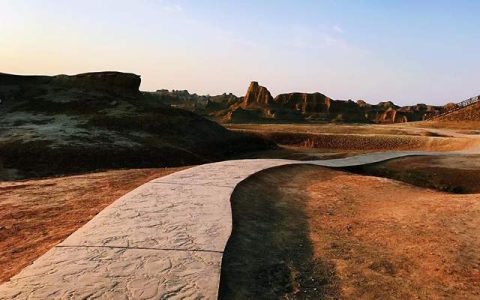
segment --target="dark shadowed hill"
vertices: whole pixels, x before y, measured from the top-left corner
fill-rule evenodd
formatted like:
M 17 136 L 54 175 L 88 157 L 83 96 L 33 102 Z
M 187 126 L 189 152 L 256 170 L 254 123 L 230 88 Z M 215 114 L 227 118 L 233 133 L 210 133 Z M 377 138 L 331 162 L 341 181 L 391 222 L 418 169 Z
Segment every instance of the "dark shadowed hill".
M 270 147 L 273 145 L 258 138 L 229 131 L 221 126 L 191 112 L 161 104 L 156 97 L 139 92 L 140 75 L 115 72 L 84 73 L 73 76 L 19 76 L 0 73 L 0 179 L 56 175 L 88 171 L 96 169 L 117 168 L 175 166 L 201 163 L 225 159 L 234 154 Z

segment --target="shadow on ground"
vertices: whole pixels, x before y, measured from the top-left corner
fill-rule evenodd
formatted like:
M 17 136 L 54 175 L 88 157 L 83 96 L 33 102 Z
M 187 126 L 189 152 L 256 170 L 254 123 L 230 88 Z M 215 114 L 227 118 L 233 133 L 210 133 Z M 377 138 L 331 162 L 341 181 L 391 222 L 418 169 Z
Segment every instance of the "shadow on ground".
M 364 175 L 388 178 L 404 182 L 415 186 L 428 188 L 450 193 L 459 194 L 473 194 L 480 193 L 480 155 L 445 155 L 441 156 L 418 156 L 399 158 L 373 164 L 349 167 L 343 168 L 343 170 L 354 173 Z
M 282 172 L 290 167 L 281 167 L 260 172 L 240 183 L 236 188 L 232 196 L 233 231 L 223 256 L 220 290 L 220 299 L 265 299 L 294 298 L 309 299 L 336 298 L 337 292 L 337 283 L 334 266 L 313 256 L 313 249 L 309 236 L 308 219 L 305 213 L 305 207 L 309 195 L 304 191 L 289 186 L 289 182 L 296 181 L 292 177 L 290 172 Z M 292 166 L 292 168 L 302 168 L 302 166 Z

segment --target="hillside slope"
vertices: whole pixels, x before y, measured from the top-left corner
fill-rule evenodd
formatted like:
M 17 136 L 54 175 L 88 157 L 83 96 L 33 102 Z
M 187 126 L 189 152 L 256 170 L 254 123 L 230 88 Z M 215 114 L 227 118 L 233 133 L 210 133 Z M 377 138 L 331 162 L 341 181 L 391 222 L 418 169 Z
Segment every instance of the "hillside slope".
M 272 144 L 257 138 L 229 131 L 221 126 L 191 112 L 175 108 L 159 103 L 156 98 L 139 92 L 140 75 L 112 72 L 100 72 L 68 76 L 19 76 L 0 73 L 0 179 L 22 178 L 65 174 L 110 168 L 155 167 L 187 165 L 225 159 L 232 155 L 247 151 L 272 147 Z
M 480 102 L 478 102 L 474 104 L 453 112 L 444 116 L 439 117 L 434 120 L 439 121 L 480 121 Z

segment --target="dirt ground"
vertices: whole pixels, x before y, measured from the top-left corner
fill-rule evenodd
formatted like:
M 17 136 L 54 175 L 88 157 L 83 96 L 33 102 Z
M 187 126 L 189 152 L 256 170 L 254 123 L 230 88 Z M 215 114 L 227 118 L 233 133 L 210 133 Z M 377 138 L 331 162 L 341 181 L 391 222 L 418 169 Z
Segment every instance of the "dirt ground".
M 37 180 L 6 182 L 0 182 L 0 282 L 6 281 L 55 245 L 64 239 L 92 218 L 104 208 L 123 195 L 144 183 L 159 177 L 167 175 L 185 168 L 139 169 L 111 171 L 74 176 Z
M 221 289 L 221 299 L 267 298 L 273 299 L 480 299 L 480 194 L 457 195 L 416 187 L 388 179 L 358 175 L 312 166 L 286 166 L 260 172 L 242 183 L 235 190 L 232 198 L 233 220 L 233 234 L 227 246 L 222 266 Z
M 222 271 L 221 294 L 222 299 L 267 298 L 339 298 L 424 299 L 437 298 L 480 299 L 480 194 L 456 195 L 413 186 L 388 179 L 358 175 L 311 166 L 295 166 L 260 172 L 238 186 L 232 196 L 233 232 L 225 254 Z M 164 169 L 123 170 L 38 180 L 0 182 L 0 282 L 5 281 L 70 234 L 123 194 L 152 179 L 180 170 L 180 168 Z M 236 129 L 265 134 L 284 144 L 278 149 L 248 154 L 238 158 L 328 159 L 382 150 L 455 150 L 467 148 L 478 142 L 457 135 L 458 130 L 452 131 L 418 128 L 414 125 L 277 125 L 236 125 Z M 431 158 L 409 157 L 374 165 L 365 173 L 393 178 L 414 184 L 446 191 L 480 193 L 479 174 L 480 155 L 472 158 Z M 473 127 L 465 126 L 460 133 L 474 135 L 479 133 Z
M 235 156 L 234 159 L 280 159 L 303 160 L 321 160 L 341 158 L 367 153 L 369 151 L 357 151 L 335 150 L 324 148 L 313 148 L 298 146 L 281 145 L 276 149 L 252 152 L 239 155 Z
M 413 127 L 429 129 L 451 129 L 459 131 L 468 134 L 480 134 L 480 121 L 462 121 L 458 120 L 454 121 L 444 120 L 431 120 L 433 121 L 414 122 L 402 124 L 402 126 L 407 127 Z
M 267 132 L 284 132 L 305 133 L 320 134 L 325 133 L 336 134 L 379 134 L 402 135 L 423 135 L 425 136 L 429 134 L 429 130 L 424 130 L 413 127 L 406 127 L 402 124 L 386 125 L 364 124 L 341 124 L 327 123 L 325 124 L 225 124 L 226 127 L 231 129 L 238 130 L 258 131 Z M 434 134 L 431 131 L 430 134 Z
M 362 166 L 345 168 L 346 170 L 361 174 L 389 178 L 405 182 L 413 185 L 430 188 L 442 191 L 461 194 L 474 193 L 480 193 L 480 155 L 444 155 L 442 156 L 420 156 L 399 158 L 375 164 Z
M 227 127 L 236 131 L 245 132 L 263 137 L 283 146 L 316 149 L 319 153 L 328 152 L 360 152 L 410 150 L 439 151 L 450 151 L 461 150 L 475 146 L 475 142 L 470 137 L 464 136 L 452 130 L 440 130 L 432 128 L 421 128 L 413 126 L 406 126 L 402 124 L 386 125 L 358 124 L 353 125 L 337 124 L 234 124 Z

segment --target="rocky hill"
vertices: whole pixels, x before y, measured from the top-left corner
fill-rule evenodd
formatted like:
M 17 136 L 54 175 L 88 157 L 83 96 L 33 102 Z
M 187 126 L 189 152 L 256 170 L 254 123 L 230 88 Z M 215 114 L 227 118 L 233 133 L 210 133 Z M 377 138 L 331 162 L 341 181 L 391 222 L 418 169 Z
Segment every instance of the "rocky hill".
M 9 87 L 14 88 L 20 86 L 27 86 L 31 87 L 36 86 L 54 86 L 64 88 L 69 88 L 92 89 L 115 92 L 137 93 L 141 82 L 140 76 L 133 74 L 117 72 L 94 72 L 92 73 L 87 73 L 70 76 L 66 75 L 48 76 L 24 76 L 0 73 L 0 86 L 4 92 Z
M 424 120 L 425 116 L 441 111 L 444 107 L 422 104 L 400 107 L 391 102 L 381 102 L 375 105 L 369 104 L 362 100 L 355 101 L 349 100 L 334 100 L 322 93 L 293 93 L 281 94 L 273 98 L 268 89 L 253 81 L 248 88 L 245 97 L 237 97 L 231 94 L 226 94 L 215 96 L 199 96 L 195 94 L 190 94 L 186 91 L 175 91 L 161 90 L 151 94 L 156 97 L 163 103 L 177 107 L 181 107 L 224 123 L 300 122 L 347 122 L 370 123 L 397 123 Z
M 242 107 L 247 108 L 253 106 L 263 106 L 261 105 L 267 106 L 272 105 L 274 100 L 269 91 L 265 87 L 261 86 L 256 82 L 252 82 L 249 87 L 242 103 L 241 102 Z
M 472 105 L 453 112 L 444 116 L 438 118 L 434 120 L 438 121 L 476 121 L 474 122 L 480 121 L 480 102 L 478 102 Z
M 272 144 L 260 139 L 229 131 L 217 124 L 193 113 L 163 104 L 152 94 L 139 92 L 140 80 L 139 75 L 114 72 L 99 72 L 69 76 L 65 75 L 53 76 L 20 76 L 0 73 L 0 179 L 56 175 L 88 171 L 96 169 L 175 166 L 193 164 L 225 159 L 240 152 L 272 147 Z
M 349 122 L 372 123 L 394 123 L 416 121 L 423 120 L 427 114 L 440 111 L 442 107 L 419 104 L 412 106 L 399 107 L 391 102 L 382 102 L 376 105 L 369 104 L 362 100 L 355 101 L 349 100 L 334 100 L 320 93 L 295 93 L 281 94 L 273 98 L 265 87 L 259 86 L 257 82 L 252 82 L 243 101 L 230 106 L 230 110 L 224 111 L 222 121 L 227 122 L 239 123 L 246 122 L 303 122 L 307 121 L 330 122 Z

